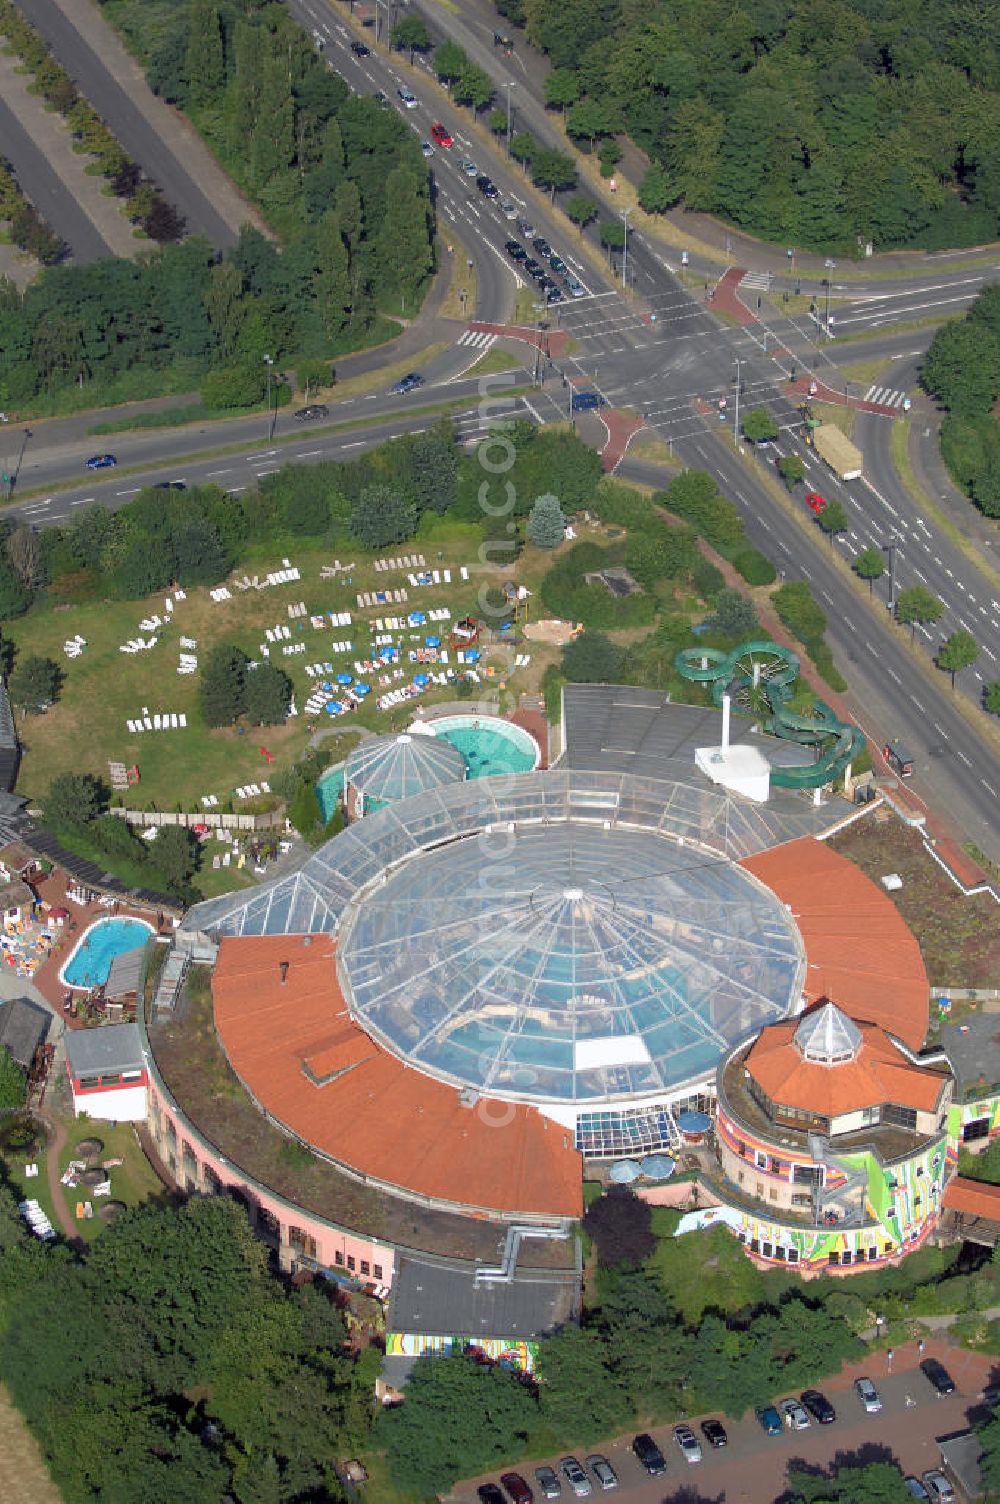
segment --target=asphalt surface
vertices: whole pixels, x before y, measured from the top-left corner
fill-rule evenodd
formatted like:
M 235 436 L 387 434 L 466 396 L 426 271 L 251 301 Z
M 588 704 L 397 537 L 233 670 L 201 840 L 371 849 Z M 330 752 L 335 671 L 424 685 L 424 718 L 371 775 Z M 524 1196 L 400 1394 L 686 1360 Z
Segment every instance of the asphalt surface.
M 19 0 L 20 8 L 45 39 L 52 52 L 78 86 L 83 95 L 107 123 L 123 147 L 185 219 L 187 232 L 204 234 L 217 248 L 234 245 L 237 238 L 167 143 L 158 134 L 108 69 L 105 63 L 52 0 Z
M 47 158 L 21 124 L 17 116 L 0 97 L 0 149 L 13 167 L 20 185 L 44 220 L 70 247 L 74 260 L 82 266 L 112 255 L 112 250 L 77 201 L 52 168 Z

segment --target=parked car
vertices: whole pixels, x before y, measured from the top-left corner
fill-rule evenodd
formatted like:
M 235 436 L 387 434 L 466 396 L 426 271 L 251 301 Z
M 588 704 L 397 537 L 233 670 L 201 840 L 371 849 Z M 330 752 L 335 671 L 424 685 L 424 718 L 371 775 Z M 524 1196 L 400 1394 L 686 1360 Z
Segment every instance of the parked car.
M 726 1446 L 728 1442 L 728 1435 L 720 1421 L 714 1418 L 709 1418 L 701 1423 L 701 1429 L 703 1434 L 713 1448 L 718 1449 Z
M 498 197 L 498 190 L 488 175 L 482 174 L 476 178 L 476 183 L 477 187 L 484 197 L 491 200 Z
M 542 1497 L 546 1500 L 558 1499 L 563 1491 L 559 1478 L 553 1469 L 547 1465 L 542 1465 L 535 1469 L 534 1476 Z
M 882 1401 L 875 1386 L 868 1377 L 860 1377 L 855 1382 L 855 1388 L 864 1408 L 867 1413 L 879 1413 L 882 1408 Z
M 586 1458 L 586 1463 L 593 1473 L 602 1491 L 607 1491 L 617 1488 L 619 1484 L 618 1476 L 607 1459 L 601 1454 L 591 1454 Z
M 682 1424 L 674 1427 L 673 1433 L 675 1441 L 689 1464 L 695 1464 L 702 1461 L 703 1455 L 701 1447 L 694 1433 L 689 1426 Z
M 758 1422 L 767 1435 L 773 1436 L 782 1435 L 782 1425 L 781 1418 L 774 1406 L 757 1407 L 755 1412 Z
M 117 457 L 111 454 L 104 454 L 90 457 L 86 462 L 86 467 L 90 470 L 98 470 L 117 466 Z
M 649 1475 L 654 1477 L 663 1475 L 667 1468 L 666 1460 L 661 1450 L 650 1435 L 646 1433 L 640 1433 L 634 1437 L 632 1447 L 634 1454 L 641 1465 Z
M 533 246 L 536 251 L 547 258 L 551 256 L 552 252 L 552 248 L 543 236 L 539 235 L 532 239 Z
M 398 97 L 405 107 L 409 109 L 417 107 L 418 101 L 416 97 L 407 86 L 403 85 L 397 89 Z
M 922 1473 L 922 1481 L 933 1504 L 954 1504 L 955 1498 L 955 1490 L 947 1478 L 940 1470 L 933 1469 Z
M 430 129 L 430 133 L 433 140 L 437 145 L 443 148 L 448 148 L 452 147 L 454 143 L 451 135 L 443 125 L 439 123 L 433 123 Z
M 405 375 L 390 388 L 391 394 L 406 394 L 419 387 L 423 384 L 423 377 L 418 373 L 412 372 Z
M 532 1490 L 523 1476 L 515 1472 L 508 1472 L 501 1475 L 500 1483 L 514 1504 L 534 1504 L 534 1496 Z
M 933 1358 L 926 1358 L 920 1362 L 920 1368 L 939 1396 L 949 1395 L 955 1392 L 955 1383 L 942 1363 Z
M 799 1401 L 793 1398 L 782 1402 L 780 1409 L 787 1427 L 792 1430 L 801 1431 L 809 1428 L 811 1423 L 808 1413 Z
M 593 1493 L 592 1485 L 579 1461 L 573 1456 L 567 1456 L 560 1461 L 560 1469 L 575 1497 L 588 1497 Z
M 359 58 L 370 56 L 370 48 L 362 42 L 356 40 L 351 42 L 350 47 L 352 52 Z
M 477 1496 L 481 1504 L 507 1504 L 502 1492 L 496 1484 L 487 1483 L 480 1486 L 477 1490 Z
M 820 1425 L 832 1424 L 836 1419 L 836 1413 L 834 1407 L 822 1393 L 813 1389 L 809 1389 L 801 1394 L 800 1398 L 803 1405 Z
M 421 151 L 424 157 L 428 159 L 435 155 L 435 150 L 431 143 L 424 139 L 420 144 Z
M 920 1479 L 913 1476 L 909 1476 L 904 1479 L 905 1486 L 912 1497 L 919 1500 L 929 1500 L 930 1496 Z
M 308 405 L 296 411 L 294 415 L 296 418 L 304 421 L 317 419 L 329 416 L 329 407 L 325 404 L 317 403 Z

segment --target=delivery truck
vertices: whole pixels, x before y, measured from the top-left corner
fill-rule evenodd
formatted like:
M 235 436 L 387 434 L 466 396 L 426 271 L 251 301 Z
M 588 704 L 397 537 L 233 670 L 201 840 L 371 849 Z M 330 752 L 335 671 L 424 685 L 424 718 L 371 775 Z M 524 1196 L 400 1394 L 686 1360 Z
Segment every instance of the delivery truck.
M 863 457 L 861 451 L 840 429 L 830 424 L 820 424 L 812 429 L 810 436 L 817 453 L 843 482 L 861 478 L 863 471 Z

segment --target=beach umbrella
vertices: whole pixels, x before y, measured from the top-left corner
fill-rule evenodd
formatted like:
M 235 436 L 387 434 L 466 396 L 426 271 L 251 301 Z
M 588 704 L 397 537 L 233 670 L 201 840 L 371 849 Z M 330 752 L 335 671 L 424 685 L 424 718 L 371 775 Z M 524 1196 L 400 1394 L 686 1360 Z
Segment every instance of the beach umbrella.
M 439 636 L 433 635 L 429 635 L 425 637 L 425 645 L 430 648 L 440 648 L 441 644 L 441 640 Z
M 379 657 L 383 660 L 389 662 L 395 661 L 399 658 L 398 649 L 392 646 L 384 646 L 379 651 Z
M 320 685 L 321 690 L 328 692 L 332 692 L 333 687 L 331 681 L 323 681 Z
M 646 1178 L 653 1180 L 665 1180 L 673 1174 L 676 1168 L 676 1161 L 668 1155 L 662 1154 L 654 1154 L 643 1158 L 640 1164 L 641 1174 Z
M 424 687 L 430 682 L 428 674 L 420 673 L 414 676 L 414 682 L 417 686 Z
M 639 1178 L 641 1172 L 638 1164 L 632 1160 L 622 1160 L 611 1165 L 609 1172 L 609 1179 L 616 1184 L 628 1184 Z
M 354 691 L 357 696 L 362 698 L 371 693 L 371 685 L 359 682 L 354 687 Z
M 416 611 L 409 614 L 408 621 L 411 626 L 416 626 L 423 625 L 426 621 L 426 614 L 420 611 Z
M 711 1125 L 711 1118 L 706 1114 L 699 1111 L 686 1109 L 679 1112 L 676 1119 L 677 1125 L 682 1133 L 693 1134 L 698 1134 L 707 1132 Z
M 468 649 L 465 654 L 466 661 L 474 663 L 479 661 L 481 657 L 480 649 Z
M 352 675 L 346 672 L 341 672 L 336 675 L 336 682 L 340 685 L 350 685 L 352 681 Z
M 324 708 L 327 714 L 333 716 L 340 714 L 343 708 L 342 703 L 334 700 L 327 703 Z

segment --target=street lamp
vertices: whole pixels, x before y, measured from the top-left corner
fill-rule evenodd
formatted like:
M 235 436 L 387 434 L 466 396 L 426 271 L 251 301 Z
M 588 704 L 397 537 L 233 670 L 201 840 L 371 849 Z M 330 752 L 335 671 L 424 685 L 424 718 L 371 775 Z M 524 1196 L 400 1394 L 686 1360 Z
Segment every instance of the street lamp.
M 501 88 L 506 91 L 507 100 L 506 147 L 509 155 L 510 151 L 512 124 L 512 109 L 511 90 L 518 85 L 515 81 L 508 81 L 501 84 Z
M 628 216 L 632 211 L 631 205 L 622 209 L 622 215 L 624 226 L 623 259 L 622 267 L 623 281 L 623 287 L 627 289 L 627 261 L 628 239 Z
M 33 435 L 32 430 L 26 427 L 23 432 L 20 448 L 17 460 L 10 482 L 11 492 L 18 481 L 19 474 L 28 442 L 32 439 Z
M 271 396 L 273 357 L 266 353 L 263 357 L 266 368 L 266 382 L 268 425 L 268 437 L 269 441 L 273 438 L 277 415 L 276 406 L 272 419 Z
M 831 278 L 825 277 L 822 284 L 825 288 L 826 298 L 825 332 L 828 339 L 830 336 L 830 308 L 831 286 Z
M 890 596 L 888 608 L 891 616 L 895 617 L 896 598 L 895 583 L 895 556 L 899 546 L 898 542 L 894 540 L 880 542 L 879 547 L 888 555 L 889 565 L 889 590 Z
M 738 447 L 739 444 L 739 410 L 741 386 L 741 367 L 742 361 L 740 357 L 735 357 L 736 373 L 736 387 L 734 417 L 734 439 Z

